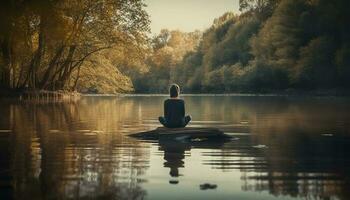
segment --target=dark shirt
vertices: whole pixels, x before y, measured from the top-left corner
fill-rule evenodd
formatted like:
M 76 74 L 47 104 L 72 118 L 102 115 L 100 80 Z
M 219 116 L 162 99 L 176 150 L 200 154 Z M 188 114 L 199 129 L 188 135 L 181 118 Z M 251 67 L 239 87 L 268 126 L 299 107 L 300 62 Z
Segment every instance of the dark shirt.
M 180 126 L 183 122 L 183 121 L 185 114 L 185 109 L 184 100 L 180 99 L 168 99 L 164 101 L 164 116 L 169 126 Z

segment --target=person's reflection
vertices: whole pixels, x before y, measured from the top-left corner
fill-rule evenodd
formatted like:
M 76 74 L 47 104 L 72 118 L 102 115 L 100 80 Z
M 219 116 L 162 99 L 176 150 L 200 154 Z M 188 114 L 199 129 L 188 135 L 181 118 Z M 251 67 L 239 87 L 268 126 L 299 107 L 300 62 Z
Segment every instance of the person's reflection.
M 164 163 L 164 167 L 169 168 L 170 168 L 170 173 L 169 173 L 171 177 L 177 177 L 182 175 L 180 174 L 179 173 L 179 168 L 183 168 L 184 167 L 184 163 L 183 159 L 185 158 L 185 151 L 191 149 L 191 145 L 189 143 L 176 141 L 174 140 L 160 140 L 159 142 L 160 150 L 164 150 L 164 158 L 165 162 Z M 176 184 L 179 182 L 177 181 L 171 180 L 170 183 L 172 184 Z

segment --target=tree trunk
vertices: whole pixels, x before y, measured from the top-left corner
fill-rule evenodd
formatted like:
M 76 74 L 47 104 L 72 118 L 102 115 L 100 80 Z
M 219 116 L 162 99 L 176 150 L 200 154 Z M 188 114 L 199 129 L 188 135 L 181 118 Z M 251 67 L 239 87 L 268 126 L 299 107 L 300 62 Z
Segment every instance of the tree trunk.
M 71 72 L 70 68 L 72 63 L 72 61 L 76 47 L 75 45 L 74 45 L 70 47 L 69 50 L 67 57 L 61 68 L 62 70 L 62 72 L 59 77 L 58 84 L 59 89 L 63 89 L 67 81 L 71 74 L 70 72 Z
M 52 75 L 54 69 L 57 61 L 61 56 L 64 50 L 64 45 L 57 50 L 57 51 L 55 55 L 50 62 L 48 67 L 44 74 L 43 78 L 39 85 L 40 88 L 43 89 L 47 89 L 49 80 L 54 81 L 54 76 L 56 75 Z
M 81 65 L 78 67 L 77 76 L 76 78 L 72 89 L 74 90 L 72 91 L 76 91 L 77 84 L 79 80 L 80 76 L 80 73 Z
M 44 51 L 44 39 L 42 27 L 41 26 L 39 33 L 38 49 L 35 52 L 30 65 L 27 78 L 26 77 L 25 85 L 28 80 L 28 82 L 29 88 L 34 89 L 36 89 L 38 84 L 38 70 L 40 66 L 42 57 L 43 57 Z
M 10 38 L 5 36 L 5 39 L 2 41 L 1 48 L 3 58 L 3 62 L 4 64 L 2 68 L 1 81 L 1 85 L 6 88 L 11 88 L 11 62 L 11 56 L 10 43 Z

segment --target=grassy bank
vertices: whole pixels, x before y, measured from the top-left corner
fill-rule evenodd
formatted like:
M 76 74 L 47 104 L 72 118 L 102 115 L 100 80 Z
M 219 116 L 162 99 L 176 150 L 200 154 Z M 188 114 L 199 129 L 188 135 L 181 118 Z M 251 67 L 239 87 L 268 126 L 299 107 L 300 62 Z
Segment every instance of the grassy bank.
M 74 101 L 79 99 L 81 95 L 80 93 L 68 91 L 62 91 L 64 90 L 56 91 L 36 90 L 15 90 L 1 89 L 0 92 L 0 98 L 5 99 L 17 99 L 23 101 Z
M 273 90 L 253 91 L 249 91 L 227 92 L 212 92 L 214 91 L 206 92 L 191 92 L 183 91 L 181 95 L 184 96 L 194 96 L 198 95 L 219 96 L 350 96 L 350 90 L 346 89 L 332 89 L 324 90 L 326 89 L 310 90 L 305 90 L 289 89 L 287 90 Z M 168 95 L 168 93 L 167 92 L 159 93 L 145 93 L 137 92 L 133 94 L 130 95 L 141 95 L 139 96 L 146 95 L 150 95 L 159 96 Z

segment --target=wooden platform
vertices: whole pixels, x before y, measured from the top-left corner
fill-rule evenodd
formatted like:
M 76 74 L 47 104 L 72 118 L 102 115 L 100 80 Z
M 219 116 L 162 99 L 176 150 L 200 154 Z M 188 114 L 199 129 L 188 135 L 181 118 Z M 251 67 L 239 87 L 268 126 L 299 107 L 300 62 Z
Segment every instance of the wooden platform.
M 170 139 L 184 140 L 185 139 L 222 139 L 229 138 L 229 136 L 223 133 L 223 132 L 216 128 L 197 128 L 193 127 L 181 128 L 170 128 L 158 127 L 157 129 L 149 131 L 137 133 L 129 135 L 129 136 L 137 138 L 149 140 Z

